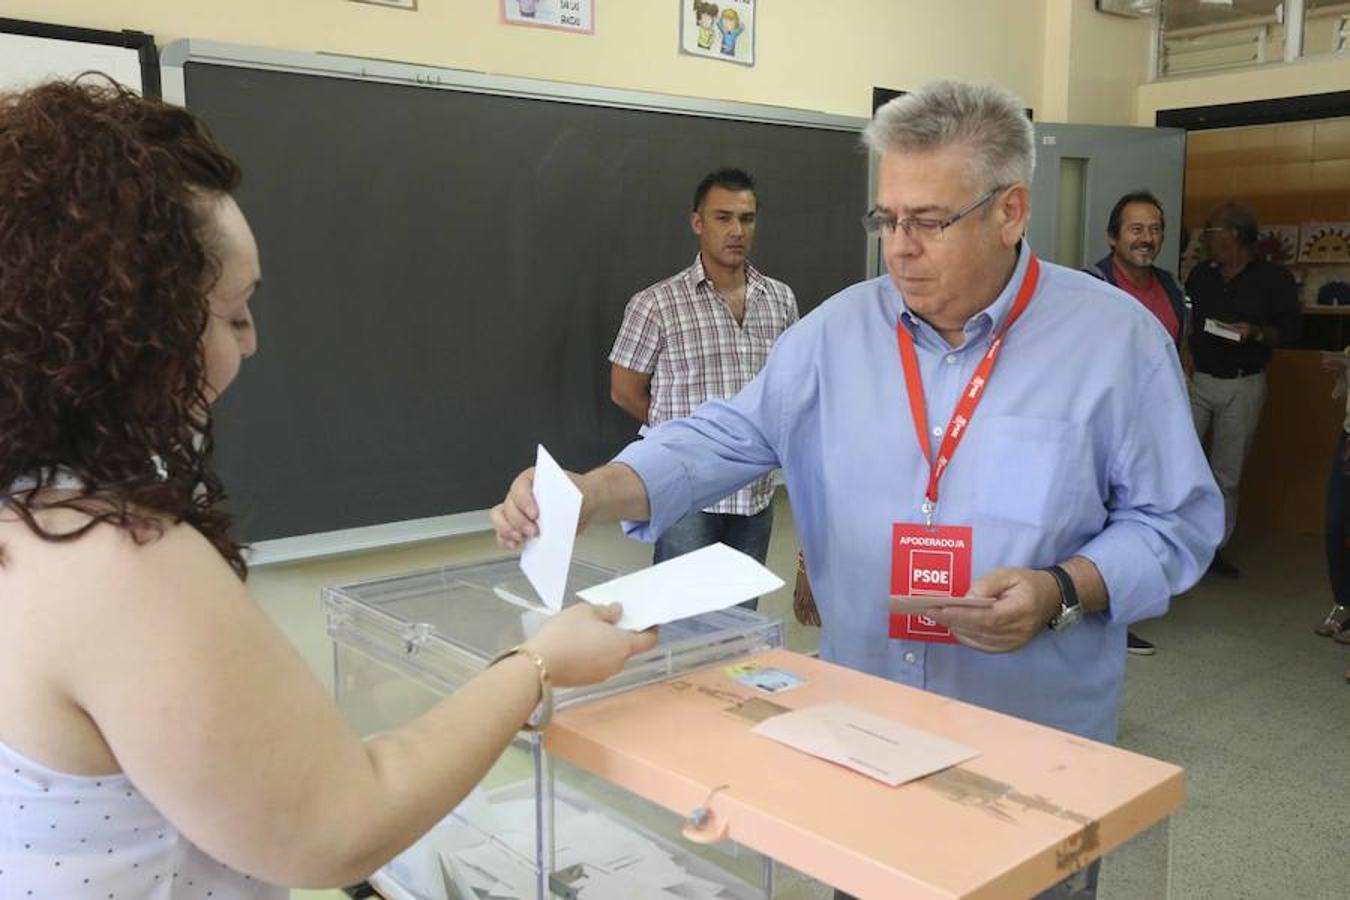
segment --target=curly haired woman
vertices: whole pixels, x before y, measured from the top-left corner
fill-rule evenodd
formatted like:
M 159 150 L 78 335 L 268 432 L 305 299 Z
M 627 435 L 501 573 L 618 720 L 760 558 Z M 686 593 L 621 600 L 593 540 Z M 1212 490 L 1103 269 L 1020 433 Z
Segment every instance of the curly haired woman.
M 576 605 L 452 697 L 402 728 L 364 743 L 351 731 L 297 653 L 250 599 L 244 587 L 245 564 L 219 507 L 223 490 L 207 464 L 211 442 L 210 406 L 258 346 L 249 304 L 260 279 L 257 247 L 232 193 L 240 173 L 189 113 L 109 86 L 54 83 L 0 99 L 0 656 L 0 897 L 284 897 L 275 884 L 330 886 L 358 881 L 403 849 L 455 806 L 492 763 L 546 693 L 545 669 L 558 685 L 598 682 L 655 639 L 615 629 L 618 608 Z

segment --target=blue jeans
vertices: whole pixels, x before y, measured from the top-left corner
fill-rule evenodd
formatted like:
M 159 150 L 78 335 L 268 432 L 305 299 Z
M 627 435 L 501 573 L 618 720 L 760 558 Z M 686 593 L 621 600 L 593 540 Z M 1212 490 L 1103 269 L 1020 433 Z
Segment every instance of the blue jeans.
M 749 516 L 694 511 L 679 520 L 662 534 L 655 544 L 654 563 L 659 563 L 715 543 L 721 542 L 758 560 L 761 564 L 765 562 L 772 528 L 773 508 L 771 504 L 760 512 Z M 739 605 L 752 610 L 757 609 L 758 597 Z

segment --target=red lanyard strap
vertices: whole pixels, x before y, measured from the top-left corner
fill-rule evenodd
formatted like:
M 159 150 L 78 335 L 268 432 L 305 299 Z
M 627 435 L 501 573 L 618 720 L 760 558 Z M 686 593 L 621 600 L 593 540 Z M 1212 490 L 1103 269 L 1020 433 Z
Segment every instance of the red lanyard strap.
M 1029 305 L 1038 283 L 1039 263 L 1035 256 L 1031 256 L 1012 307 L 962 394 L 946 429 L 936 460 L 932 459 L 929 443 L 926 409 L 921 375 L 912 337 L 902 322 L 897 321 L 897 340 L 916 434 L 920 448 L 929 464 L 930 474 L 922 512 L 930 518 L 937 504 L 939 482 L 963 437 L 987 386 L 1007 334 Z

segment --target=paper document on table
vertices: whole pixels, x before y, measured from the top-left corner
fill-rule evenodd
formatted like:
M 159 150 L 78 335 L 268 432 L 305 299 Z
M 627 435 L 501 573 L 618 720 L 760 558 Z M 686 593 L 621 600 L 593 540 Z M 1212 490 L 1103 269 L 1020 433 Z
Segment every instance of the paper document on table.
M 582 503 L 581 492 L 543 446 L 538 445 L 533 491 L 539 512 L 538 535 L 528 540 L 520 557 L 520 567 L 545 605 L 556 612 L 562 607 Z
M 752 558 L 721 543 L 717 543 L 579 592 L 578 596 L 592 604 L 621 603 L 624 611 L 618 627 L 636 631 L 703 613 L 723 609 L 783 587 L 784 582 Z
M 1205 318 L 1203 331 L 1223 339 L 1239 343 L 1242 339 L 1242 334 L 1228 325 L 1212 318 Z
M 839 764 L 891 786 L 896 786 L 979 756 L 978 751 L 964 745 L 911 728 L 843 703 L 827 703 L 808 707 L 767 719 L 754 727 L 753 732 L 804 752 Z

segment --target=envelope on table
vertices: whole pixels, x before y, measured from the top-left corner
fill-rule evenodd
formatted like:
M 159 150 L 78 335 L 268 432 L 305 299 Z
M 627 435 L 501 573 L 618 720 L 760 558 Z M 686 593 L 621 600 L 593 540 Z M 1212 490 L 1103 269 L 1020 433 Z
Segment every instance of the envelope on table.
M 772 717 L 756 725 L 751 731 L 801 751 L 844 766 L 893 787 L 974 758 L 980 754 L 970 747 L 906 726 L 843 703 L 825 703 Z

